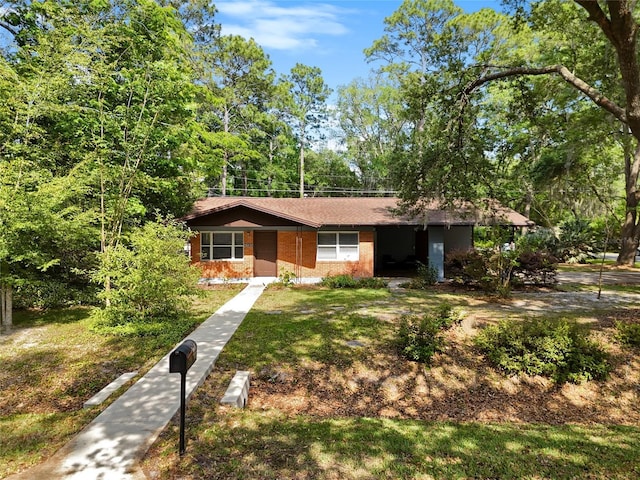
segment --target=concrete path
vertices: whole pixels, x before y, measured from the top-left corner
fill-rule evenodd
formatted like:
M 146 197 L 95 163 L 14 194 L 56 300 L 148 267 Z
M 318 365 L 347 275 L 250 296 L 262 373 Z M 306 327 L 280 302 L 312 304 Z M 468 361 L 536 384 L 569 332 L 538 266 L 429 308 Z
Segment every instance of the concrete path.
M 180 374 L 169 374 L 169 355 L 168 351 L 166 356 L 96 418 L 68 444 L 45 463 L 25 472 L 8 478 L 14 480 L 136 480 L 146 478 L 137 466 L 139 461 L 179 409 L 180 403 Z M 186 375 L 186 392 L 188 398 L 203 383 L 213 368 L 217 357 L 264 289 L 273 279 L 256 278 L 236 296 L 224 305 L 187 337 L 197 342 L 197 359 Z

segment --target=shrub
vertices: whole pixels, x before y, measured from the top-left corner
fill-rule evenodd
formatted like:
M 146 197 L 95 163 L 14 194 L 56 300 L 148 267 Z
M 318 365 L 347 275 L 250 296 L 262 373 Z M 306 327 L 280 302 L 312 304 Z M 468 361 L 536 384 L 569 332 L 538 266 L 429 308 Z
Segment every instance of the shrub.
M 625 345 L 636 347 L 640 347 L 640 323 L 631 323 L 618 321 L 615 323 L 616 331 L 616 337 L 617 341 Z
M 353 275 L 344 274 L 340 275 L 325 277 L 321 280 L 320 285 L 331 288 L 386 288 L 388 285 L 386 281 L 382 279 L 373 277 L 361 278 L 357 279 L 352 276 Z
M 586 263 L 587 260 L 595 257 L 594 251 L 602 246 L 598 246 L 595 234 L 588 221 L 581 219 L 572 219 L 561 224 L 560 229 L 558 254 L 566 263 Z
M 513 272 L 522 282 L 538 285 L 545 285 L 554 284 L 556 281 L 557 267 L 558 259 L 550 253 L 542 251 L 522 251 L 517 258 L 517 262 Z
M 576 324 L 564 320 L 530 319 L 519 322 L 504 321 L 495 326 L 486 327 L 476 338 L 475 343 L 493 364 L 508 375 L 516 375 L 521 374 L 546 376 L 559 383 L 567 382 L 580 383 L 588 380 L 605 378 L 608 373 L 607 355 L 598 344 L 588 338 L 588 334 Z
M 417 262 L 417 276 L 410 281 L 407 285 L 408 288 L 417 289 L 426 289 L 427 287 L 435 285 L 438 281 L 438 272 L 437 268 L 430 264 L 426 265 L 420 262 Z
M 278 279 L 277 283 L 283 286 L 288 286 L 292 285 L 297 277 L 294 273 L 289 271 L 290 270 L 282 269 L 281 268 L 281 272 L 278 278 Z
M 400 320 L 397 336 L 397 343 L 401 354 L 406 358 L 413 361 L 429 364 L 433 355 L 442 350 L 445 341 L 442 333 L 461 321 L 461 316 L 447 303 L 439 305 L 433 313 L 428 313 L 421 317 L 414 315 L 403 315 Z
M 95 280 L 109 286 L 99 295 L 105 300 L 106 306 L 102 309 L 96 309 L 95 315 L 101 324 L 109 326 L 123 325 L 134 322 L 154 322 L 160 319 L 176 318 L 185 311 L 188 305 L 188 297 L 197 293 L 196 286 L 200 273 L 197 269 L 189 265 L 189 259 L 184 254 L 183 248 L 190 234 L 174 221 L 169 220 L 165 222 L 150 222 L 134 231 L 130 236 L 129 245 L 121 245 L 108 249 L 101 257 L 100 267 L 94 276 Z
M 480 282 L 487 274 L 487 262 L 486 255 L 478 250 L 472 249 L 467 251 L 457 250 L 447 253 L 445 260 L 445 269 L 447 276 L 457 283 L 470 284 Z
M 519 237 L 516 243 L 516 248 L 521 251 L 530 252 L 545 252 L 554 255 L 558 252 L 558 239 L 552 229 L 539 227 L 534 230 L 530 230 L 526 234 Z
M 445 259 L 445 269 L 449 278 L 455 283 L 478 286 L 488 292 L 498 293 L 504 296 L 508 295 L 512 286 L 523 283 L 531 283 L 539 285 L 555 284 L 558 259 L 550 253 L 514 250 L 505 251 L 475 250 L 450 252 Z
M 361 278 L 357 280 L 357 288 L 363 288 L 380 289 L 388 287 L 388 282 L 381 278 L 375 277 L 364 277 L 366 278 Z
M 14 306 L 16 308 L 39 308 L 43 309 L 52 308 L 59 308 L 80 305 L 94 305 L 98 303 L 97 298 L 98 290 L 95 285 L 74 285 L 58 280 L 47 278 L 44 280 L 32 280 L 16 287 Z
M 355 278 L 351 275 L 344 274 L 340 275 L 325 277 L 321 280 L 320 285 L 325 286 L 331 288 L 356 288 L 357 283 Z

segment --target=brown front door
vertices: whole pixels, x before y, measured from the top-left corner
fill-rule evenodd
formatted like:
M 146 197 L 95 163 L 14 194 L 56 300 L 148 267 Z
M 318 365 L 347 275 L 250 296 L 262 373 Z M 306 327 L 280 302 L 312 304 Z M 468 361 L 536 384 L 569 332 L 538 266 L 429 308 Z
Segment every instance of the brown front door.
M 254 277 L 266 276 L 273 277 L 277 276 L 277 232 L 273 231 L 254 231 Z

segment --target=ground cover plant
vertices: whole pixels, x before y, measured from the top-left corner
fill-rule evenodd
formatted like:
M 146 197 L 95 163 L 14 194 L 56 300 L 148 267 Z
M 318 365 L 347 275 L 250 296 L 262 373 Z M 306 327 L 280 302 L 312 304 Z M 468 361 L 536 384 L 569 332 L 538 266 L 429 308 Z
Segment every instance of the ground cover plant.
M 429 364 L 435 354 L 442 351 L 445 345 L 444 333 L 453 326 L 461 322 L 461 316 L 447 303 L 443 303 L 437 307 L 435 312 L 429 312 L 422 315 L 401 315 L 398 330 L 398 347 L 402 355 L 407 359 Z
M 531 318 L 520 321 L 504 321 L 486 328 L 475 338 L 475 343 L 491 362 L 498 368 L 509 375 L 525 374 L 546 376 L 560 383 L 568 381 L 576 383 L 594 379 L 605 379 L 609 369 L 606 352 L 594 341 L 590 339 L 585 328 L 564 319 Z
M 192 398 L 189 409 L 187 454 L 179 458 L 177 451 L 178 425 L 175 419 L 152 448 L 142 466 L 149 478 L 164 480 L 176 478 L 304 478 L 337 479 L 374 478 L 637 478 L 640 442 L 639 379 L 640 367 L 636 353 L 615 341 L 615 312 L 625 312 L 639 299 L 636 293 L 621 303 L 601 304 L 584 300 L 594 296 L 592 292 L 521 292 L 508 301 L 471 292 L 376 289 L 331 289 L 324 287 L 271 288 L 263 294 L 220 356 L 211 376 Z M 475 335 L 498 318 L 517 320 L 526 316 L 547 315 L 554 311 L 589 327 L 598 341 L 608 347 L 612 368 L 608 380 L 559 385 L 542 376 L 505 377 L 488 363 L 472 344 Z M 444 302 L 465 312 L 463 322 L 446 333 L 446 347 L 434 355 L 430 367 L 404 359 L 397 348 L 395 334 L 401 316 L 433 313 Z M 239 369 L 252 371 L 248 408 L 242 411 L 218 405 L 232 375 Z
M 189 314 L 174 322 L 174 327 L 159 335 L 142 337 L 100 334 L 94 331 L 90 308 L 76 308 L 42 311 L 16 311 L 14 318 L 14 327 L 9 334 L 0 335 L 0 425 L 0 479 L 45 459 L 58 449 L 109 404 L 84 411 L 83 403 L 121 374 L 137 370 L 142 375 L 198 324 L 240 290 L 240 285 L 206 290 L 206 295 L 195 301 Z

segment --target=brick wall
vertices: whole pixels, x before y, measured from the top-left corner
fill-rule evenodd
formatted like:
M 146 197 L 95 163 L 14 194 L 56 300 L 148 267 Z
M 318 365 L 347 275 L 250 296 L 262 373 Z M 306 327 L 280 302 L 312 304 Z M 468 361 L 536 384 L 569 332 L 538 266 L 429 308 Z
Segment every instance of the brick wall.
M 374 233 L 370 231 L 360 232 L 359 239 L 359 260 L 350 262 L 340 261 L 316 261 L 317 247 L 317 232 L 313 231 L 293 232 L 278 232 L 278 272 L 289 271 L 301 278 L 316 277 L 322 277 L 341 274 L 349 274 L 359 277 L 372 277 L 374 265 L 374 247 L 373 243 Z M 295 260 L 300 256 L 298 265 Z
M 359 240 L 359 260 L 350 262 L 340 261 L 316 261 L 317 239 L 317 231 L 278 231 L 277 238 L 277 273 L 290 272 L 301 278 L 313 278 L 344 274 L 350 274 L 357 277 L 372 277 L 374 268 L 374 231 L 360 231 Z M 200 261 L 200 236 L 198 235 L 191 240 L 192 263 L 199 266 L 202 270 L 202 278 L 249 278 L 253 276 L 253 265 L 254 261 L 253 246 L 253 231 L 244 231 L 244 261 Z
M 253 265 L 254 261 L 253 250 L 253 231 L 244 231 L 244 257 L 242 261 L 227 261 L 223 260 L 205 261 L 200 261 L 200 235 L 198 234 L 190 240 L 191 246 L 191 263 L 201 268 L 203 278 L 236 279 L 249 278 L 253 277 Z

